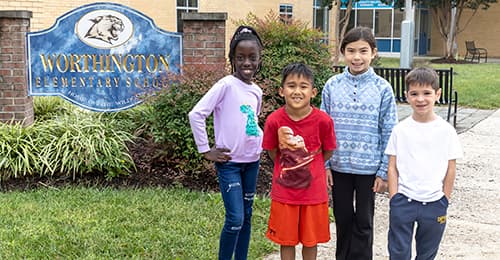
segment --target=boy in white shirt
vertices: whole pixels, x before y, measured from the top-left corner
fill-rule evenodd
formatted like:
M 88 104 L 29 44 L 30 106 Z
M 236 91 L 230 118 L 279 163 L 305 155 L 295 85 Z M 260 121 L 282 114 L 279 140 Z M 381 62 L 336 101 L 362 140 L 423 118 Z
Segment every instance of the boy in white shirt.
M 390 224 L 388 238 L 388 247 L 391 259 L 403 260 L 411 258 L 411 245 L 413 236 L 414 224 L 417 223 L 415 238 L 416 242 L 416 259 L 435 259 L 446 224 L 446 214 L 456 175 L 456 159 L 461 158 L 463 154 L 456 131 L 451 125 L 435 113 L 433 109 L 435 103 L 440 97 L 441 93 L 436 72 L 429 68 L 415 68 L 406 77 L 406 97 L 413 110 L 413 114 L 394 127 L 385 152 L 389 156 L 388 181 L 390 204 Z

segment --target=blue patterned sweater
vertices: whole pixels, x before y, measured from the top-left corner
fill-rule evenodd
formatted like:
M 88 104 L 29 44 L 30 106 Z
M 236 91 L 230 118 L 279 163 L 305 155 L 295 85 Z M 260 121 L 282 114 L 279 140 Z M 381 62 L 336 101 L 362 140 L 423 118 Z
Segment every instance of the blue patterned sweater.
M 326 166 L 337 172 L 368 175 L 374 173 L 385 180 L 387 179 L 387 172 L 388 156 L 384 152 L 392 130 L 398 121 L 396 104 L 391 85 L 384 79 L 376 74 L 371 66 L 368 71 L 359 75 L 351 75 L 346 67 L 342 74 L 335 75 L 326 82 L 322 94 L 321 109 L 325 111 L 333 118 L 337 143 L 337 148 L 330 160 L 326 162 Z

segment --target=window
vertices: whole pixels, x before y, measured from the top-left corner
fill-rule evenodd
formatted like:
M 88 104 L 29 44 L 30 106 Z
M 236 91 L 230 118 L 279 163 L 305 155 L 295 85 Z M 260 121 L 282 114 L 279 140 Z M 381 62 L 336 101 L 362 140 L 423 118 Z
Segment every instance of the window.
M 279 9 L 279 13 L 280 19 L 283 23 L 288 24 L 292 20 L 293 14 L 293 6 L 290 4 L 280 4 Z
M 375 26 L 374 31 L 375 37 L 391 37 L 392 21 L 392 10 L 375 10 Z
M 401 37 L 401 24 L 404 19 L 404 12 L 398 9 L 394 9 L 394 22 L 393 26 L 394 32 L 393 36 L 394 38 L 398 38 Z
M 322 1 L 323 0 L 316 0 L 314 1 L 313 10 L 313 27 L 323 32 L 324 36 L 322 41 L 327 44 L 328 44 L 329 27 L 329 12 L 328 7 L 321 7 Z
M 358 10 L 357 13 L 357 26 L 362 26 L 370 28 L 373 28 L 373 10 L 369 9 L 371 10 Z
M 183 30 L 183 23 L 181 17 L 182 17 L 182 13 L 193 12 L 198 12 L 198 0 L 177 0 L 177 8 L 176 6 L 177 14 L 177 32 L 182 32 Z

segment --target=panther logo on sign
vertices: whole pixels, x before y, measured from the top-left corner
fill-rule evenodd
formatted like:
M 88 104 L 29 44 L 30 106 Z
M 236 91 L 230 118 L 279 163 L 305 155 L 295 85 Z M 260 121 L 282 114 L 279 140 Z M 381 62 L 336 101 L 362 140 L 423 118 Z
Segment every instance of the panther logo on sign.
M 110 15 L 100 16 L 90 20 L 94 23 L 88 31 L 85 36 L 87 38 L 92 38 L 101 40 L 110 44 L 112 44 L 111 39 L 115 41 L 119 39 L 119 33 L 123 32 L 124 26 L 122 20 L 114 16 Z
M 129 40 L 133 33 L 133 27 L 131 22 L 127 17 L 120 13 L 110 10 L 98 10 L 84 15 L 76 25 L 76 31 L 79 38 L 86 44 L 92 47 L 106 49 L 114 48 L 123 44 Z

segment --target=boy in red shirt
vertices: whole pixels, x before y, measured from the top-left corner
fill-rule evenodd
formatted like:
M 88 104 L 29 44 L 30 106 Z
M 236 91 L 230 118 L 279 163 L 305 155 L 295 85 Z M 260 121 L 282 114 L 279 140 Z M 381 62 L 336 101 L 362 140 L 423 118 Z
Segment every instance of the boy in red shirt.
M 274 168 L 271 195 L 272 201 L 267 234 L 267 238 L 280 245 L 281 259 L 295 259 L 295 246 L 300 242 L 303 246 L 302 255 L 304 259 L 316 259 L 318 243 L 324 243 L 330 240 L 327 187 L 331 187 L 332 183 L 331 175 L 327 176 L 325 172 L 324 162 L 331 156 L 336 146 L 333 121 L 328 114 L 310 105 L 311 99 L 316 96 L 317 90 L 314 86 L 313 72 L 303 63 L 295 63 L 287 66 L 283 69 L 281 86 L 279 90 L 280 96 L 284 97 L 286 104 L 268 116 L 265 125 L 263 141 L 263 149 L 268 150 L 270 156 L 274 163 Z

